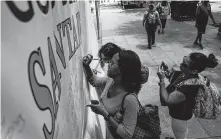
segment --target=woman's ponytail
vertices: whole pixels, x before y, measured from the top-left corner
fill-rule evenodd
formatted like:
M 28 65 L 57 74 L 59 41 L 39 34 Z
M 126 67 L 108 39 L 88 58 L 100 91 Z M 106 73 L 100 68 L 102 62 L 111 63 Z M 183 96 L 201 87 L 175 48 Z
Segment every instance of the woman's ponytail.
M 208 64 L 206 64 L 208 68 L 214 68 L 218 65 L 218 61 L 215 56 L 214 54 L 209 54 L 209 56 L 207 58 L 207 62 L 206 63 Z

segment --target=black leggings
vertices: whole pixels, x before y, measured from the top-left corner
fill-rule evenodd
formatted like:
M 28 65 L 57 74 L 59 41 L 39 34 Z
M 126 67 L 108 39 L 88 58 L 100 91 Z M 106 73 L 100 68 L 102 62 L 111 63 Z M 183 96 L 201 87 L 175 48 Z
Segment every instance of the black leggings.
M 167 19 L 160 19 L 162 24 L 162 28 L 164 29 L 166 24 Z
M 155 43 L 155 39 L 156 25 L 154 24 L 149 24 L 147 28 L 146 26 L 146 30 L 148 35 L 148 43 L 149 45 L 153 45 Z

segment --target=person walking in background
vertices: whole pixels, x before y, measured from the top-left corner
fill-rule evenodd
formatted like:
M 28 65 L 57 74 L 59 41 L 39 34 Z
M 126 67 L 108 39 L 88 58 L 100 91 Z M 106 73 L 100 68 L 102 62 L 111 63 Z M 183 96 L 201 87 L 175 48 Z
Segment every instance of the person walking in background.
M 188 134 L 187 124 L 192 118 L 193 114 L 193 110 L 196 102 L 195 99 L 196 95 L 198 92 L 201 86 L 199 85 L 194 84 L 199 78 L 200 77 L 199 73 L 203 72 L 206 68 L 215 68 L 218 64 L 216 57 L 212 54 L 211 53 L 208 57 L 201 53 L 194 52 L 196 53 L 194 53 L 189 54 L 189 56 L 184 56 L 183 61 L 180 65 L 180 71 L 173 72 L 173 76 L 168 79 L 170 79 L 170 83 L 166 88 L 164 80 L 165 76 L 165 72 L 166 70 L 159 68 L 158 75 L 160 82 L 159 81 L 160 91 L 160 95 L 161 105 L 166 106 L 168 106 L 169 110 L 169 113 L 172 118 L 171 123 L 172 121 L 172 129 L 176 138 L 177 139 L 186 139 Z M 188 82 L 188 80 L 190 84 L 186 85 L 182 82 Z
M 149 5 L 149 9 L 144 15 L 143 22 L 143 26 L 145 27 L 148 37 L 148 48 L 151 49 L 153 45 L 154 47 L 155 45 L 155 33 L 158 25 L 160 25 L 160 29 L 162 29 L 162 25 L 160 19 L 159 14 L 155 9 L 153 4 L 151 4 Z
M 92 57 L 86 55 L 83 59 L 83 66 L 86 73 L 86 76 L 90 84 L 95 87 L 103 88 L 102 92 L 98 93 L 100 102 L 95 100 L 91 101 L 92 104 L 86 105 L 91 107 L 92 111 L 97 114 L 101 115 L 105 118 L 107 130 L 106 139 L 131 139 L 133 136 L 137 122 L 137 115 L 139 108 L 139 104 L 136 96 L 139 92 L 141 88 L 141 62 L 138 55 L 134 52 L 129 50 L 123 50 L 118 53 L 114 55 L 112 59 L 108 69 L 108 77 L 99 77 L 94 74 L 93 73 L 89 65 L 92 61 Z M 119 113 L 123 101 L 124 99 L 123 108 L 124 112 L 122 116 Z
M 170 4 L 166 1 L 162 1 L 158 3 L 156 7 L 156 9 L 158 12 L 160 16 L 160 18 L 162 25 L 162 34 L 164 34 L 164 31 L 166 24 L 168 16 L 169 14 L 170 16 Z M 158 32 L 159 35 L 161 33 L 159 29 Z
M 202 34 L 205 34 L 206 28 L 208 21 L 209 16 L 212 20 L 215 25 L 216 23 L 213 17 L 211 10 L 211 4 L 210 6 L 209 1 L 202 1 L 202 3 L 197 7 L 196 14 L 196 19 L 195 26 L 197 29 L 197 36 L 194 42 L 195 45 L 197 45 L 202 49 L 203 49 L 202 42 L 201 44 L 202 38 Z

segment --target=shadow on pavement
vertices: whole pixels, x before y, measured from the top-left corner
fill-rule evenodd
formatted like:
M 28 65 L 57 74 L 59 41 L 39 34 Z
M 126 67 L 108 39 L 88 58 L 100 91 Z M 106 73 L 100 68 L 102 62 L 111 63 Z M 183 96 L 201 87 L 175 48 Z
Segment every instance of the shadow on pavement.
M 214 39 L 219 40 L 221 40 L 221 35 L 218 35 L 214 37 Z M 220 47 L 221 49 L 221 46 Z
M 138 35 L 142 35 L 146 34 L 146 32 L 143 26 L 142 25 L 142 20 L 134 20 L 136 21 L 132 21 L 125 23 L 118 28 L 113 29 L 114 32 L 118 35 L 131 35 L 135 34 Z
M 189 45 L 185 45 L 184 48 L 196 49 L 200 49 L 197 45 L 193 44 L 187 44 Z
M 118 12 L 124 14 L 128 15 L 141 16 L 143 16 L 145 12 L 147 9 L 148 8 L 138 8 L 136 9 L 127 9 L 120 12 Z
M 137 48 L 143 50 L 147 50 L 148 45 L 147 44 L 145 45 L 140 44 L 136 46 Z
M 103 4 L 100 6 L 100 10 L 111 9 L 121 9 L 121 6 L 117 4 Z
M 119 5 L 121 4 L 113 3 L 111 4 L 102 4 L 100 7 L 101 10 L 110 9 L 121 9 L 123 8 Z M 136 6 L 132 5 L 131 6 L 127 6 L 127 10 L 126 8 L 125 11 L 134 10 L 138 10 L 136 9 L 140 10 L 141 9 Z

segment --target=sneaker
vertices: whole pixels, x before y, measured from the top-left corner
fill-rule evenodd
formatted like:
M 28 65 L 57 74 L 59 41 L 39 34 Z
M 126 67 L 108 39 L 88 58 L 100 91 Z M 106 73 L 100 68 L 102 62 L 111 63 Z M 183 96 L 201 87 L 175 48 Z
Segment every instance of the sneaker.
M 199 46 L 202 50 L 203 48 L 202 44 L 199 44 Z
M 158 30 L 158 34 L 161 34 L 161 32 L 159 28 Z
M 152 49 L 152 46 L 148 44 L 148 48 L 151 49 Z
M 199 45 L 199 43 L 195 41 L 194 40 L 194 45 Z
M 152 43 L 152 47 L 156 47 L 156 46 L 155 42 L 153 45 Z

